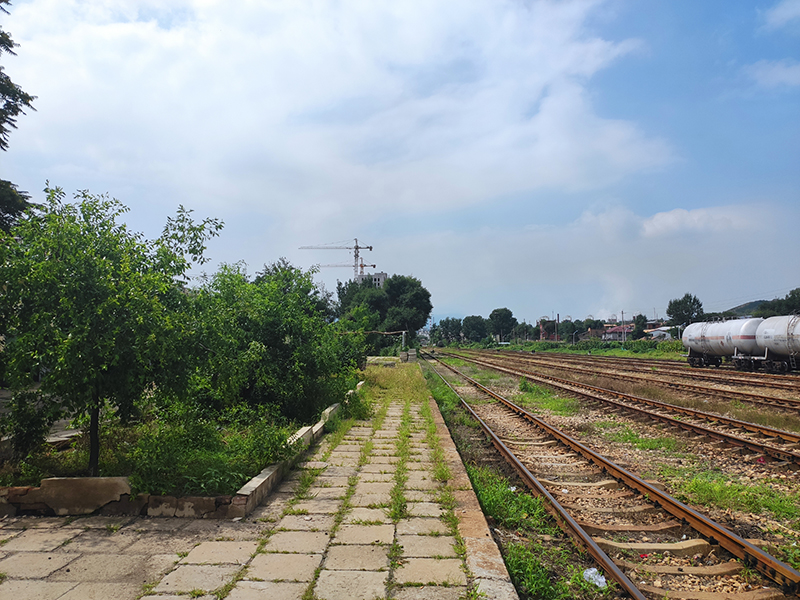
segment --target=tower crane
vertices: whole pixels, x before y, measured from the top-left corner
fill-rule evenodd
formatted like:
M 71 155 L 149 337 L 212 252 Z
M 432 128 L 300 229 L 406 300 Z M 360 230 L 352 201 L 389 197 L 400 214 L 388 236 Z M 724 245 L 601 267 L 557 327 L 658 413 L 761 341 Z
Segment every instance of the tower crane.
M 359 245 L 356 237 L 354 240 L 354 246 L 338 246 L 330 245 L 308 246 L 302 246 L 298 249 L 345 249 L 354 251 L 354 261 L 353 265 L 354 269 L 354 276 L 357 281 L 359 274 L 359 266 L 361 269 L 361 273 L 363 276 L 363 269 L 370 266 L 374 268 L 376 265 L 366 265 L 361 262 L 359 251 L 366 249 L 372 251 L 374 247 Z M 350 266 L 348 265 L 320 265 L 323 266 Z

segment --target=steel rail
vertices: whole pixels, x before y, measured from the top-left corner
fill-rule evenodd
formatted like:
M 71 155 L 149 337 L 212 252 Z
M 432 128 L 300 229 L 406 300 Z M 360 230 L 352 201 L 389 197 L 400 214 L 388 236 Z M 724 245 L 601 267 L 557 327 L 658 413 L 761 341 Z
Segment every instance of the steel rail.
M 491 368 L 510 375 L 520 376 L 564 390 L 596 402 L 602 402 L 684 430 L 693 432 L 727 444 L 747 449 L 751 451 L 769 456 L 774 459 L 800 464 L 800 452 L 786 449 L 739 437 L 674 418 L 610 399 L 596 396 L 579 390 L 586 390 L 595 394 L 604 394 L 632 402 L 641 403 L 662 410 L 687 415 L 695 418 L 709 420 L 755 433 L 780 438 L 789 443 L 800 443 L 800 435 L 789 432 L 691 409 L 672 405 L 658 401 L 545 375 L 533 373 L 523 369 L 511 369 L 497 365 L 491 362 L 470 358 L 470 362 Z
M 773 557 L 742 538 L 675 499 L 670 495 L 647 483 L 635 475 L 605 458 L 512 402 L 493 392 L 476 381 L 462 374 L 453 367 L 446 365 L 479 389 L 501 402 L 522 417 L 551 435 L 596 465 L 612 477 L 643 494 L 668 513 L 688 524 L 712 543 L 717 543 L 732 554 L 767 577 L 779 584 L 785 593 L 796 593 L 800 588 L 800 572 Z
M 744 401 L 755 404 L 792 410 L 800 410 L 800 400 L 794 400 L 761 395 L 748 392 L 727 390 L 716 390 L 711 388 L 684 383 L 673 382 L 653 377 L 646 377 L 637 375 L 625 374 L 599 373 L 588 368 L 570 366 L 569 369 L 576 372 L 595 375 L 600 375 L 620 379 L 633 379 L 652 384 L 656 384 L 679 390 L 686 390 L 710 396 L 732 396 L 739 397 Z
M 800 374 L 793 372 L 779 374 L 754 371 L 741 371 L 725 367 L 716 367 L 713 371 L 708 368 L 702 369 L 690 366 L 684 362 L 665 359 L 630 358 L 592 355 L 588 357 L 581 355 L 564 353 L 557 355 L 561 358 L 577 362 L 591 362 L 627 365 L 650 365 L 678 372 L 684 372 L 688 374 L 701 374 L 709 376 L 719 376 L 734 375 L 740 380 L 750 380 L 753 385 L 764 385 L 771 386 L 770 381 L 787 386 L 797 388 L 800 384 Z M 548 352 L 537 353 L 536 357 L 551 358 Z M 523 351 L 501 351 L 505 354 L 517 353 L 528 354 Z
M 444 378 L 433 366 L 433 370 L 459 399 L 462 405 L 480 425 L 483 430 L 489 437 L 492 443 L 505 459 L 517 472 L 528 488 L 543 499 L 545 508 L 561 527 L 575 542 L 589 553 L 610 578 L 617 582 L 631 597 L 640 600 L 647 600 L 644 595 L 592 538 L 560 504 L 494 432 Z M 446 367 L 457 372 L 448 365 L 431 356 L 435 360 Z
M 777 376 L 777 380 L 749 376 L 745 371 L 723 372 L 673 366 L 660 365 L 656 367 L 644 364 L 644 359 L 608 359 L 597 357 L 589 358 L 563 354 L 557 356 L 540 353 L 533 355 L 527 353 L 506 351 L 499 354 L 503 356 L 517 357 L 526 361 L 559 365 L 563 368 L 565 363 L 579 364 L 584 368 L 614 369 L 636 373 L 657 374 L 703 381 L 720 383 L 726 385 L 732 385 L 752 387 L 764 387 L 791 392 L 800 392 L 800 380 Z

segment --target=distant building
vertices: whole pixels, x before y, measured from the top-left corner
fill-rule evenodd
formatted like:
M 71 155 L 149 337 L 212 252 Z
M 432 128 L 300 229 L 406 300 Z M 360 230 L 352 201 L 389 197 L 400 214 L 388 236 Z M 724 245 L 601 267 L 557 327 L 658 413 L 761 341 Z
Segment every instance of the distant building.
M 645 334 L 652 339 L 657 340 L 669 340 L 673 339 L 670 331 L 675 328 L 668 326 L 664 326 L 653 329 L 645 329 Z
M 384 272 L 380 272 L 378 273 L 368 273 L 358 276 L 358 282 L 360 283 L 366 280 L 372 281 L 373 287 L 382 288 L 385 282 L 388 277 L 388 274 Z
M 620 326 L 622 325 L 606 329 L 602 337 L 602 341 L 621 341 L 629 339 L 634 329 L 633 325 Z

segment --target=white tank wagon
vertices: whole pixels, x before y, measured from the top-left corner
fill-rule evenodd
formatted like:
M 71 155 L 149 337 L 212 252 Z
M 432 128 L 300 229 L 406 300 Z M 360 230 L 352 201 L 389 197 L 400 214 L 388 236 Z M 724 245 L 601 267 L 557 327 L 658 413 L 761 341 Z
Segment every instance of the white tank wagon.
M 730 359 L 738 370 L 755 370 L 763 367 L 767 372 L 782 372 L 797 369 L 800 362 L 800 315 L 772 317 L 767 319 L 755 318 L 738 319 L 725 321 L 691 323 L 683 332 L 682 342 L 689 351 L 687 358 L 690 365 L 695 367 L 720 366 L 724 357 Z

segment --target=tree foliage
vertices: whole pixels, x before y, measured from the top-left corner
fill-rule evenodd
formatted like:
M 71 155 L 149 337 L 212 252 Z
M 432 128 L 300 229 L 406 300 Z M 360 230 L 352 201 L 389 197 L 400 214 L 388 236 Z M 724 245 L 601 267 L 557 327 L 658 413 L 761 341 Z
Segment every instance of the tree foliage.
M 793 314 L 800 314 L 800 288 L 795 288 L 788 293 L 784 298 L 763 302 L 754 312 L 754 316 L 761 317 L 779 316 Z
M 510 309 L 506 308 L 497 308 L 492 311 L 489 316 L 489 320 L 492 325 L 493 333 L 499 336 L 499 341 L 505 341 L 511 332 L 517 324 L 517 321 Z
M 0 295 L 0 315 L 6 340 L 7 374 L 16 390 L 27 389 L 40 377 L 42 394 L 69 414 L 90 416 L 90 443 L 89 474 L 97 475 L 99 447 L 99 414 L 106 402 L 123 417 L 130 416 L 144 391 L 154 385 L 172 386 L 181 379 L 175 371 L 181 369 L 179 346 L 186 327 L 178 309 L 186 299 L 176 284 L 191 263 L 160 241 L 148 242 L 117 221 L 128 210 L 119 202 L 104 196 L 94 196 L 85 191 L 76 193 L 74 204 L 64 202 L 65 194 L 58 188 L 48 189 L 46 210 L 39 216 L 24 219 L 1 241 L 0 280 L 6 283 Z M 217 230 L 197 231 L 199 239 Z
M 472 315 L 464 318 L 462 322 L 462 333 L 466 339 L 472 342 L 479 342 L 487 337 L 488 331 L 486 321 L 482 316 L 476 315 Z
M 693 322 L 701 320 L 704 316 L 702 302 L 695 296 L 687 292 L 682 298 L 670 300 L 667 309 L 667 313 L 672 325 L 684 327 Z
M 417 331 L 423 327 L 429 318 L 432 308 L 429 291 L 423 287 L 421 281 L 413 277 L 400 275 L 395 275 L 386 279 L 382 288 L 375 287 L 369 279 L 362 282 L 352 281 L 337 284 L 338 303 L 335 312 L 341 323 L 352 330 L 391 332 L 406 331 L 409 343 L 415 338 Z M 371 350 L 376 352 L 394 343 L 392 338 L 371 332 L 366 338 Z
M 19 114 L 24 114 L 24 109 L 33 109 L 32 102 L 36 97 L 24 92 L 21 87 L 14 83 L 4 71 L 4 67 L 0 64 L 0 150 L 8 150 L 8 139 L 11 129 L 16 128 L 16 119 Z M 0 29 L 0 57 L 4 53 L 15 55 L 14 49 L 17 45 L 6 31 Z M 10 0 L 0 0 L 0 11 L 9 14 L 4 5 L 10 5 Z

